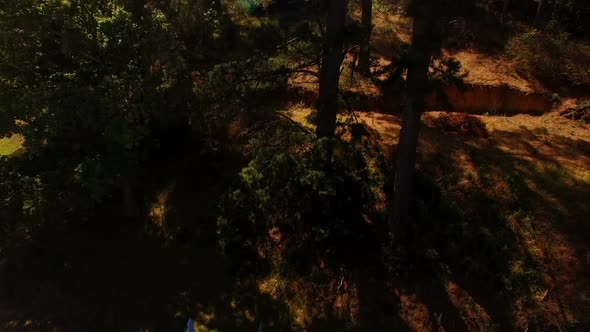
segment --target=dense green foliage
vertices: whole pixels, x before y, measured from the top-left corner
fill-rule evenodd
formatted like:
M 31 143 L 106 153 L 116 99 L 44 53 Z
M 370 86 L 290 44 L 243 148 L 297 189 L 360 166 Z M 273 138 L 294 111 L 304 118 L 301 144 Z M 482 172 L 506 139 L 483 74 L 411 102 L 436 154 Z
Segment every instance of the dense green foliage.
M 1 11 L 2 49 L 1 71 L 2 83 L 2 136 L 18 133 L 25 137 L 26 158 L 39 167 L 41 182 L 59 204 L 70 207 L 83 206 L 89 207 L 100 202 L 116 188 L 124 188 L 137 180 L 139 163 L 145 158 L 146 147 L 157 142 L 152 134 L 187 123 L 187 95 L 190 91 L 190 80 L 180 55 L 181 47 L 168 21 L 159 9 L 145 7 L 136 16 L 120 3 L 113 1 L 86 2 L 82 1 L 64 2 L 60 1 L 34 2 L 27 3 L 3 2 Z
M 383 190 L 386 179 L 385 172 L 387 164 L 379 148 L 372 145 L 366 137 L 360 136 L 349 142 L 338 139 L 332 142 L 327 138 L 313 143 L 307 133 L 291 133 L 283 125 L 258 135 L 249 142 L 257 152 L 246 168 L 240 170 L 240 184 L 231 191 L 223 205 L 227 211 L 218 221 L 222 245 L 229 254 L 239 257 L 256 251 L 257 247 L 264 244 L 270 231 L 274 230 L 288 239 L 288 255 L 307 255 L 306 261 L 322 257 L 338 261 L 352 254 L 351 246 L 362 238 L 363 228 L 367 219 L 383 220 L 385 211 L 378 207 L 378 202 L 383 199 Z M 322 169 L 326 152 L 333 148 L 334 159 L 330 169 Z M 264 146 L 269 139 L 276 143 L 271 146 Z
M 23 175 L 19 169 L 5 157 L 0 157 L 0 173 L 2 176 L 0 180 L 0 222 L 0 257 L 4 255 L 4 250 L 13 246 L 15 241 L 23 240 L 32 234 L 35 230 L 37 224 L 33 221 L 40 219 L 46 211 L 39 209 L 43 202 L 43 198 L 39 178 L 37 177 Z
M 145 175 L 146 164 L 156 151 L 176 139 L 184 140 L 192 127 L 191 135 L 204 139 L 214 146 L 216 141 L 223 140 L 228 126 L 240 114 L 252 115 L 257 112 L 262 97 L 285 87 L 287 73 L 310 65 L 300 55 L 286 66 L 294 53 L 314 48 L 309 43 L 310 32 L 304 28 L 285 34 L 273 33 L 270 27 L 254 30 L 253 39 L 273 36 L 272 51 L 281 53 L 269 61 L 260 47 L 237 56 L 226 51 L 235 45 L 219 44 L 218 39 L 232 35 L 231 26 L 225 21 L 218 5 L 191 1 L 156 5 L 130 1 L 104 1 L 95 2 L 78 1 L 6 2 L 0 6 L 1 42 L 1 137 L 18 133 L 25 137 L 23 163 L 29 165 L 26 172 L 37 178 L 59 211 L 78 211 L 96 208 L 106 200 L 122 200 L 129 216 L 137 215 L 142 207 L 140 180 Z M 195 45 L 195 31 L 202 33 Z M 188 15 L 196 9 L 196 15 Z

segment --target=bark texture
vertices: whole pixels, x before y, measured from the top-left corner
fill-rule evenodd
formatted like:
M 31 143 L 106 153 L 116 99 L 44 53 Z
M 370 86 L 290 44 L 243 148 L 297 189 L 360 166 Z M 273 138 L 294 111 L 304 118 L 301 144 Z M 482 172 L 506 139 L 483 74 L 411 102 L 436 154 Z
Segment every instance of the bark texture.
M 502 23 L 504 21 L 504 17 L 507 15 L 510 5 L 510 0 L 504 0 L 503 5 L 502 13 L 501 18 Z
M 346 13 L 346 0 L 327 0 L 327 8 L 326 31 L 322 53 L 319 77 L 319 95 L 316 134 L 318 138 L 329 137 L 333 137 L 335 133 L 339 82 L 340 74 L 340 68 L 344 57 L 343 52 L 343 43 Z
M 362 13 L 361 24 L 366 33 L 363 37 L 363 40 L 361 41 L 359 57 L 359 69 L 361 73 L 365 76 L 370 76 L 370 51 L 372 28 L 372 0 L 361 0 L 362 9 Z
M 412 43 L 410 47 L 409 62 L 407 77 L 407 104 L 402 113 L 402 125 L 396 155 L 396 169 L 394 185 L 393 212 L 390 221 L 390 228 L 395 240 L 405 242 L 410 232 L 410 228 L 414 221 L 412 208 L 413 204 L 415 177 L 415 168 L 420 127 L 421 117 L 424 110 L 424 99 L 428 89 L 428 70 L 433 55 L 440 46 L 440 26 L 434 18 L 426 16 L 416 16 L 413 21 Z
M 545 21 L 545 14 L 547 6 L 547 0 L 540 0 L 537 9 L 535 20 L 535 24 L 537 27 L 541 27 L 544 25 Z

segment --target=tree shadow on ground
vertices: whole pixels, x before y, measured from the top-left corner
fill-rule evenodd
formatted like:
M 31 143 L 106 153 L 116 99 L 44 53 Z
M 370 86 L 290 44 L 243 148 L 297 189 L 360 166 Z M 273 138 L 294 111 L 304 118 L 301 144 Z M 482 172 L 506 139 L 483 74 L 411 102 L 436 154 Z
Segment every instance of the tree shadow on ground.
M 590 323 L 583 313 L 588 307 L 578 294 L 588 294 L 590 287 L 579 279 L 590 274 L 586 258 L 590 236 L 590 227 L 585 221 L 590 210 L 584 199 L 590 195 L 590 183 L 576 175 L 572 168 L 583 171 L 589 169 L 590 164 L 587 153 L 590 147 L 588 142 L 545 132 L 535 132 L 522 127 L 515 131 L 493 130 L 490 139 L 469 139 L 453 133 L 441 133 L 440 129 L 426 126 L 423 132 L 427 153 L 420 164 L 424 172 L 435 179 L 446 200 L 454 205 L 455 218 L 440 219 L 440 209 L 435 209 L 431 219 L 443 223 L 444 231 L 428 224 L 432 234 L 444 235 L 442 243 L 430 238 L 427 245 L 432 246 L 451 273 L 447 274 L 480 305 L 490 317 L 493 325 L 504 331 L 527 327 L 562 329 L 569 326 L 587 330 Z

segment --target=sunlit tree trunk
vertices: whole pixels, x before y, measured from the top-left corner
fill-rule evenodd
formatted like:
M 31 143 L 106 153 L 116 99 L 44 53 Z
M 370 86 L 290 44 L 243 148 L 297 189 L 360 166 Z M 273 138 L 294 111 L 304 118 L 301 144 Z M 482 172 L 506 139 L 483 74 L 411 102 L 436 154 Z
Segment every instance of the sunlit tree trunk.
M 402 125 L 396 155 L 396 169 L 394 185 L 393 212 L 390 221 L 390 228 L 395 240 L 403 241 L 408 235 L 410 226 L 414 222 L 411 209 L 414 185 L 415 169 L 421 118 L 425 105 L 424 100 L 428 84 L 428 70 L 435 48 L 433 44 L 434 36 L 435 20 L 427 17 L 414 17 L 413 24 L 412 42 L 409 55 L 409 64 L 407 76 L 407 104 L 402 113 Z
M 340 68 L 344 57 L 343 52 L 343 43 L 346 12 L 346 0 L 327 0 L 327 8 L 326 31 L 322 53 L 319 77 L 319 95 L 316 134 L 318 138 L 331 137 L 335 135 L 339 80 L 340 74 Z
M 362 4 L 362 13 L 361 24 L 367 33 L 363 36 L 363 40 L 361 41 L 359 59 L 359 69 L 362 74 L 366 76 L 370 76 L 370 46 L 372 27 L 372 0 L 361 0 Z

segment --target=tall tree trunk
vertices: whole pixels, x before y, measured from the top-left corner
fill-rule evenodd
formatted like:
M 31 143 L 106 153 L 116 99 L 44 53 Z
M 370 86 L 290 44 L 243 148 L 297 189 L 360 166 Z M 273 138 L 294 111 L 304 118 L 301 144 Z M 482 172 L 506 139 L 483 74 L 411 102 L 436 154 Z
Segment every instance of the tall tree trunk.
M 529 17 L 529 11 L 530 7 L 533 2 L 532 0 L 519 0 L 517 4 L 519 12 L 521 18 L 526 19 L 530 18 Z
M 545 17 L 545 13 L 547 5 L 547 0 L 540 0 L 537 9 L 535 20 L 535 24 L 537 27 L 541 27 L 544 25 Z
M 560 17 L 563 6 L 563 1 L 561 0 L 555 0 L 554 2 L 553 0 L 552 8 L 551 19 L 556 22 L 557 22 L 558 25 L 560 25 Z
M 362 74 L 366 76 L 370 76 L 370 50 L 372 27 L 372 0 L 361 0 L 362 4 L 362 15 L 361 24 L 366 33 L 363 37 L 363 40 L 361 41 L 359 59 L 359 69 Z
M 433 55 L 438 45 L 435 19 L 421 16 L 413 18 L 413 25 L 412 42 L 409 53 L 409 64 L 407 76 L 407 104 L 403 111 L 402 118 L 402 126 L 396 154 L 396 169 L 394 185 L 393 212 L 390 219 L 390 228 L 395 240 L 403 242 L 407 239 L 413 219 L 411 208 L 413 195 L 416 158 L 421 118 L 425 105 L 424 100 L 428 84 L 428 70 Z
M 140 206 L 139 202 L 138 197 L 131 183 L 126 179 L 125 179 L 120 187 L 123 198 L 123 203 L 125 210 L 125 217 L 132 219 L 137 219 L 141 214 L 140 210 Z
M 316 134 L 318 138 L 331 137 L 335 134 L 339 82 L 341 65 L 344 58 L 343 49 L 343 43 L 346 12 L 346 0 L 327 0 L 327 10 L 326 31 L 322 53 L 319 77 L 319 95 Z
M 503 22 L 506 15 L 508 11 L 510 4 L 510 0 L 504 0 L 502 12 L 501 17 L 501 22 Z

